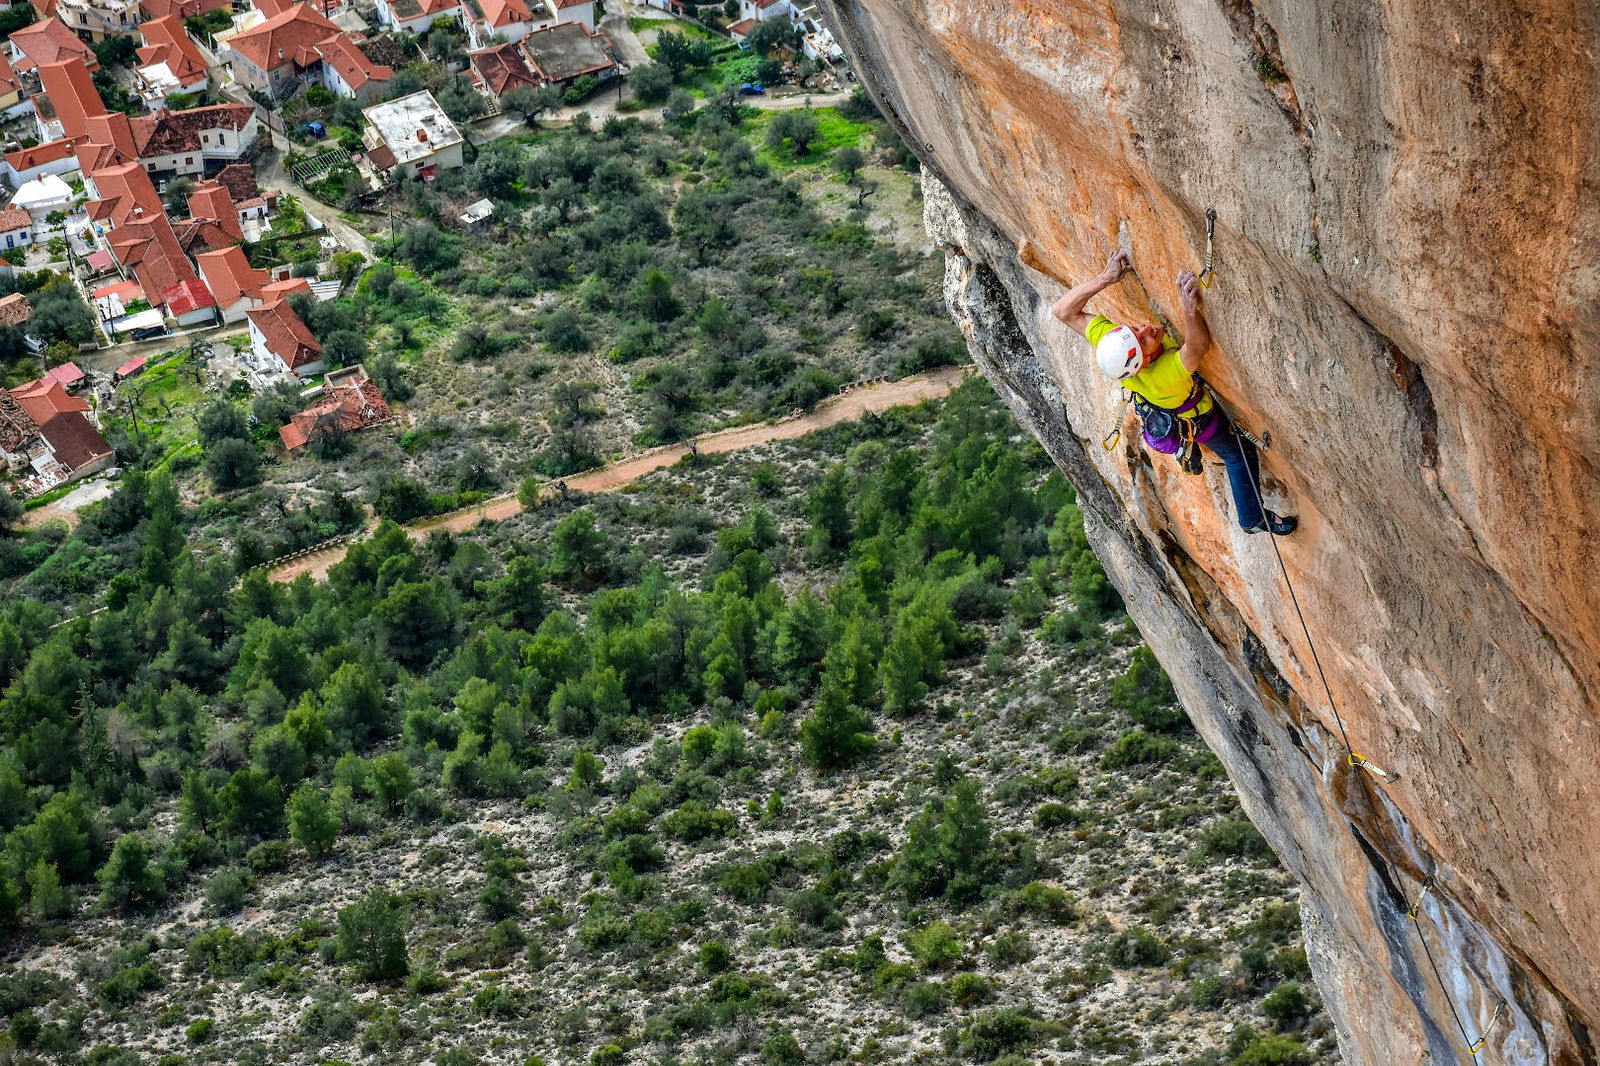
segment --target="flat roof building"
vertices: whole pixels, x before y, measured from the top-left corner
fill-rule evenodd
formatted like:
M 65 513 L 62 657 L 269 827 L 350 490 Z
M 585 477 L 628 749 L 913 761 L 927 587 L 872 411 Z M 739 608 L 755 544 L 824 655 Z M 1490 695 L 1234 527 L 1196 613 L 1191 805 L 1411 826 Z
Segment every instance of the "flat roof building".
M 369 124 L 362 137 L 371 161 L 382 170 L 401 169 L 408 173 L 429 177 L 430 168 L 460 168 L 463 164 L 463 136 L 428 91 L 421 91 L 363 109 L 363 113 Z

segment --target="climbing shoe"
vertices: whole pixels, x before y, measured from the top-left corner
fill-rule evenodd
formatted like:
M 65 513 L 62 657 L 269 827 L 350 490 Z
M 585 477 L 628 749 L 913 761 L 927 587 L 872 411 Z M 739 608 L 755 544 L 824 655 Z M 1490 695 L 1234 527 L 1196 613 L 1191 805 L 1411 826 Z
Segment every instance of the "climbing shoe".
M 1264 512 L 1265 516 L 1265 521 L 1244 528 L 1245 533 L 1254 534 L 1264 532 L 1269 532 L 1276 536 L 1286 536 L 1292 533 L 1297 529 L 1298 521 L 1297 517 L 1282 517 L 1269 510 Z

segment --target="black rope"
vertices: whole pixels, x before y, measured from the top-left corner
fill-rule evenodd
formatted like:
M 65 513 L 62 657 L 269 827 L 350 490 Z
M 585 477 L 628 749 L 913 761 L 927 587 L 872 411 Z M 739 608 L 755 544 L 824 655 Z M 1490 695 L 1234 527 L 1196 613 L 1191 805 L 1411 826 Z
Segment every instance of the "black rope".
M 1476 1055 L 1474 1048 L 1480 1046 L 1471 1039 L 1460 1013 L 1457 1009 L 1445 981 L 1428 944 L 1427 938 L 1419 927 L 1419 940 L 1447 1005 L 1467 1047 L 1471 1055 Z

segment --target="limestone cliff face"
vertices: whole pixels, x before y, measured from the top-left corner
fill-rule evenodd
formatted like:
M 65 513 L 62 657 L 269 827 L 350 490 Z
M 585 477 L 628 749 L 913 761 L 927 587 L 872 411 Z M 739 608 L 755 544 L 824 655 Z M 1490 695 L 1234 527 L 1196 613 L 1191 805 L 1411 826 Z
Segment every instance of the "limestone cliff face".
M 1228 765 L 1256 822 L 1306 886 L 1305 924 L 1317 974 L 1352 1064 L 1459 1063 L 1501 1008 L 1479 1062 L 1593 1064 L 1600 1005 L 1600 599 L 1594 547 L 1600 528 L 1600 388 L 1599 8 L 1588 0 L 1262 0 L 828 0 L 868 87 L 927 164 L 929 229 L 949 253 L 947 295 L 983 369 L 1081 490 L 1096 546 L 1207 740 Z M 1178 319 L 1173 275 L 1201 265 L 1205 206 L 1217 207 L 1217 280 L 1206 301 L 1216 343 L 1205 371 L 1245 424 L 1272 432 L 1268 492 L 1301 516 L 1301 532 L 1280 546 L 1353 748 L 1402 775 L 1390 786 L 1352 769 L 1269 542 L 1237 533 L 1219 470 L 1192 479 L 1135 446 L 1131 429 L 1112 453 L 1099 446 L 1117 411 L 1115 390 L 1093 372 L 1088 346 L 1047 314 L 1065 282 L 1095 274 L 1120 241 L 1139 272 L 1090 306 L 1122 320 Z M 1438 881 L 1415 924 L 1405 914 L 1429 868 Z M 1036 245 L 1043 274 L 1018 261 L 1024 237 Z

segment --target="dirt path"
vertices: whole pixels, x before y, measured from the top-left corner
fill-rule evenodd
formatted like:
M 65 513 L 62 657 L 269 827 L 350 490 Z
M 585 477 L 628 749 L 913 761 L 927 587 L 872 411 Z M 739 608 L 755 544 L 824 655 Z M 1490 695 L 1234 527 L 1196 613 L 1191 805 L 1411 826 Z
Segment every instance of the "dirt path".
M 694 446 L 702 453 L 715 454 L 742 450 L 772 441 L 796 439 L 810 432 L 897 407 L 943 397 L 962 381 L 969 367 L 949 367 L 893 381 L 858 387 L 830 399 L 809 413 L 781 421 L 730 428 L 698 438 Z M 647 474 L 677 463 L 692 450 L 687 442 L 616 461 L 597 470 L 565 479 L 568 490 L 592 493 L 612 491 L 630 484 Z M 504 520 L 524 510 L 515 495 L 495 497 L 470 510 L 424 520 L 405 527 L 411 538 L 420 540 L 435 531 L 465 532 L 482 522 Z M 306 573 L 317 579 L 325 578 L 329 569 L 344 558 L 348 547 L 339 545 L 292 560 L 271 572 L 272 581 L 289 582 Z M 546 496 L 560 491 L 553 483 L 543 489 Z

